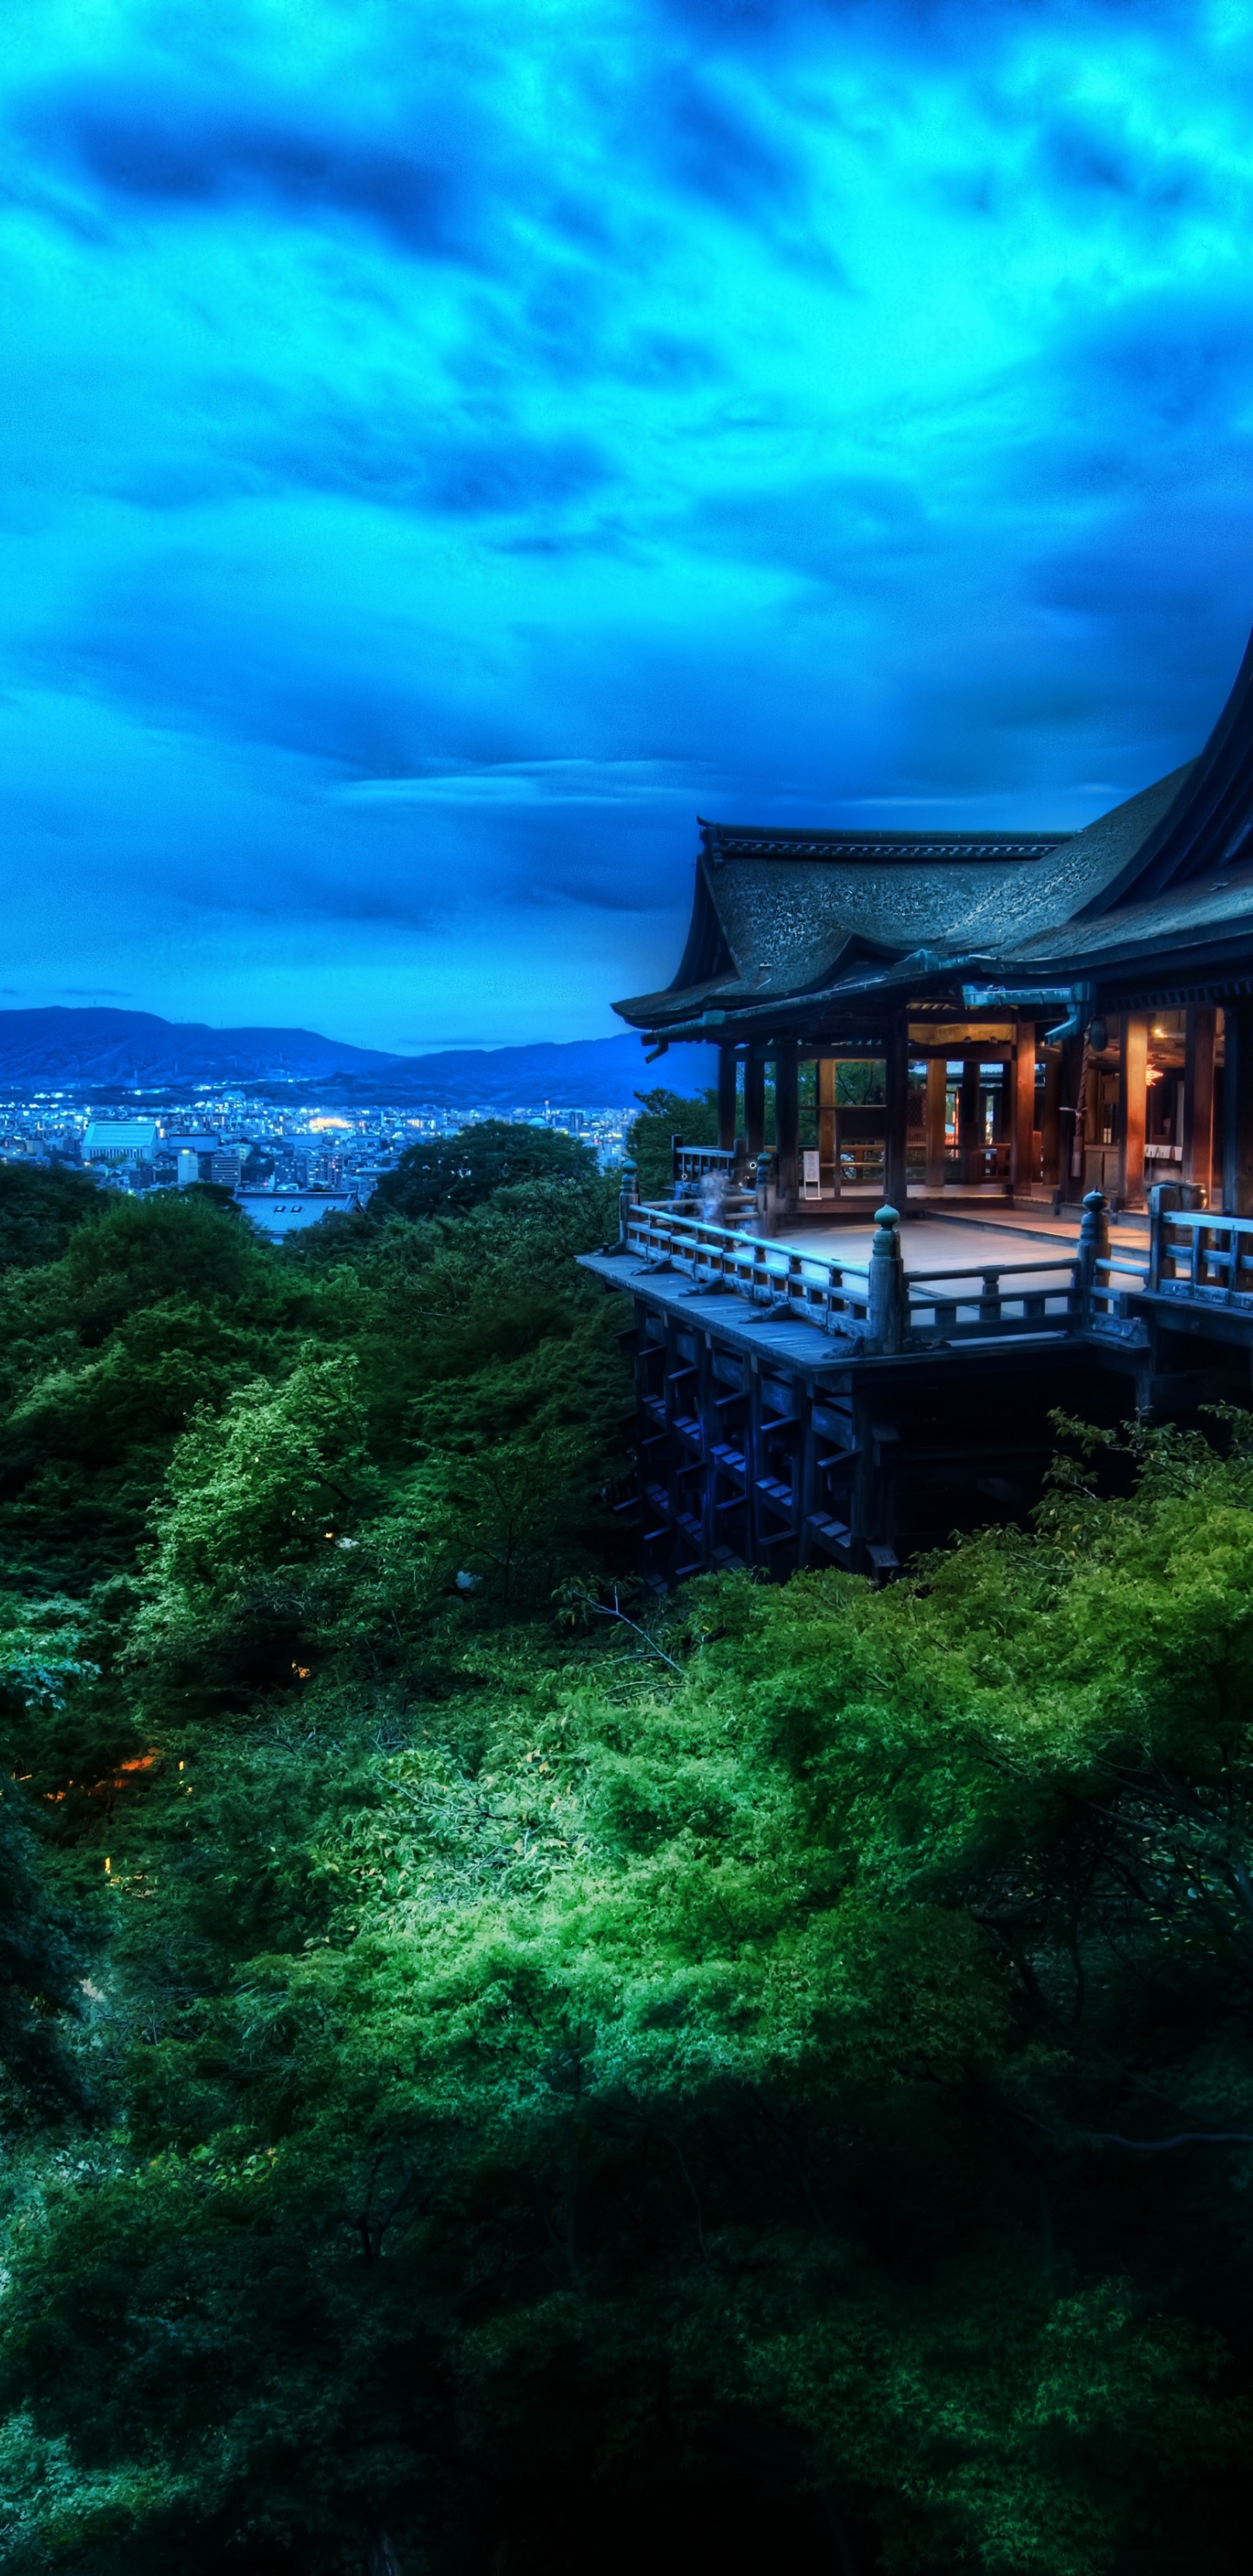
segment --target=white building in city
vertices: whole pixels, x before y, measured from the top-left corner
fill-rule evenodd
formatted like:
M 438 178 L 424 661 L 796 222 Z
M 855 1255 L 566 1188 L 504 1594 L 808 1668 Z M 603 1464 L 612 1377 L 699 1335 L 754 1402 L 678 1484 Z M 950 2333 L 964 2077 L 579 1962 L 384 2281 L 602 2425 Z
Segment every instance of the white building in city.
M 154 1119 L 93 1119 L 88 1122 L 83 1141 L 83 1158 L 88 1163 L 120 1164 L 154 1160 L 157 1143 L 157 1127 Z
M 352 1213 L 360 1203 L 356 1189 L 330 1192 L 239 1191 L 236 1203 L 263 1232 L 276 1241 L 319 1222 L 328 1215 Z

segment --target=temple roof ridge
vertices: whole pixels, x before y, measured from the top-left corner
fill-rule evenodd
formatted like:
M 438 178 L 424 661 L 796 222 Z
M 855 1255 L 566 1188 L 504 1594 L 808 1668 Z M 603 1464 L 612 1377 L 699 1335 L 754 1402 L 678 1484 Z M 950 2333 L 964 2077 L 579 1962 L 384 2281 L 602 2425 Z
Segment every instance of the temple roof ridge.
M 764 857 L 807 858 L 821 861 L 916 864 L 921 860 L 993 862 L 1046 858 L 1076 835 L 1071 831 L 960 829 L 949 830 L 848 827 L 821 828 L 725 823 L 697 816 L 704 852 L 716 868 L 730 858 Z

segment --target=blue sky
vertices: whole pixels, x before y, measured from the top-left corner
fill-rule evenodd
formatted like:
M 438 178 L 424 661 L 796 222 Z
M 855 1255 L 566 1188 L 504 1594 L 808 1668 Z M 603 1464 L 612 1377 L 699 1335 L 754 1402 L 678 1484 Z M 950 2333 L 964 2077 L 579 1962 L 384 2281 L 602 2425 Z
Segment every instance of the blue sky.
M 1226 694 L 1253 612 L 1253 6 L 788 0 L 301 0 L 7 0 L 3 70 L 0 763 L 5 895 L 1 1004 L 104 1000 L 220 1022 L 296 1022 L 397 1049 L 607 1034 L 611 997 L 669 978 L 687 915 L 697 814 L 794 822 L 1077 824 L 1191 753 Z

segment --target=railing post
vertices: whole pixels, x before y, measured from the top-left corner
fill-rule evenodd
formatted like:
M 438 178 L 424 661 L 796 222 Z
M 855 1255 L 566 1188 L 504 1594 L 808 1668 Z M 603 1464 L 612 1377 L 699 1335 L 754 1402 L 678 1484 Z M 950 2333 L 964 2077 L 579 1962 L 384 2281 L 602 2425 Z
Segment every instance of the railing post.
M 1181 1202 L 1182 1192 L 1178 1185 L 1166 1184 L 1153 1184 L 1147 1192 L 1150 1220 L 1150 1241 L 1147 1286 L 1151 1293 L 1157 1293 L 1161 1282 L 1164 1228 L 1168 1208 L 1172 1213 Z
M 906 1315 L 906 1289 L 898 1210 L 885 1204 L 875 1214 L 876 1231 L 869 1259 L 868 1321 L 872 1337 L 884 1353 L 896 1353 L 903 1345 Z
M 1079 1304 L 1079 1320 L 1085 1330 L 1091 1326 L 1097 1261 L 1109 1258 L 1109 1226 L 1107 1202 L 1102 1191 L 1094 1190 L 1084 1197 L 1077 1258 L 1075 1267 Z
M 625 1248 L 627 1241 L 628 1218 L 631 1211 L 639 1202 L 637 1167 L 633 1161 L 627 1160 L 621 1166 L 621 1175 L 619 1199 L 620 1231 L 620 1242 Z

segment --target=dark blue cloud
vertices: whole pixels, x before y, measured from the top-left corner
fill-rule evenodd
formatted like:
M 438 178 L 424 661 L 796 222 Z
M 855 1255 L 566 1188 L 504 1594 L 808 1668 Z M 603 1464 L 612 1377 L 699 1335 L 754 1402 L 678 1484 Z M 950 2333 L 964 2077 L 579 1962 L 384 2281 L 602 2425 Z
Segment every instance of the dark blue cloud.
M 458 438 L 430 420 L 404 421 L 330 407 L 301 423 L 298 436 L 279 430 L 267 454 L 263 444 L 259 453 L 269 473 L 282 487 L 301 485 L 363 497 L 389 507 L 492 519 L 536 512 L 556 513 L 598 491 L 614 477 L 614 462 L 584 437 L 556 434 L 549 439 L 523 434 L 505 423 L 495 432 L 468 428 Z
M 52 152 L 76 164 L 105 197 L 173 212 L 261 202 L 300 222 L 333 215 L 370 224 L 404 252 L 443 256 L 464 252 L 464 195 L 456 171 L 469 160 L 470 135 L 445 134 L 440 152 L 426 157 L 368 135 L 355 135 L 263 107 L 246 108 L 160 89 L 137 93 L 74 87 L 23 104 L 18 122 Z
M 863 46 L 879 59 L 951 58 L 962 63 L 978 63 L 1004 35 L 1028 35 L 1062 21 L 1080 46 L 1088 28 L 1098 40 L 1122 29 L 1131 35 L 1143 19 L 1142 0 L 980 0 L 978 0 L 655 0 L 658 17 L 716 55 L 779 56 L 800 45 L 808 50 L 839 42 Z M 1154 23 L 1164 40 L 1185 43 L 1194 40 L 1199 12 L 1192 0 L 1155 0 Z
M 655 126 L 670 173 L 684 185 L 747 220 L 797 212 L 803 198 L 802 177 L 795 162 L 759 124 L 724 98 L 689 65 L 659 83 L 655 106 Z

